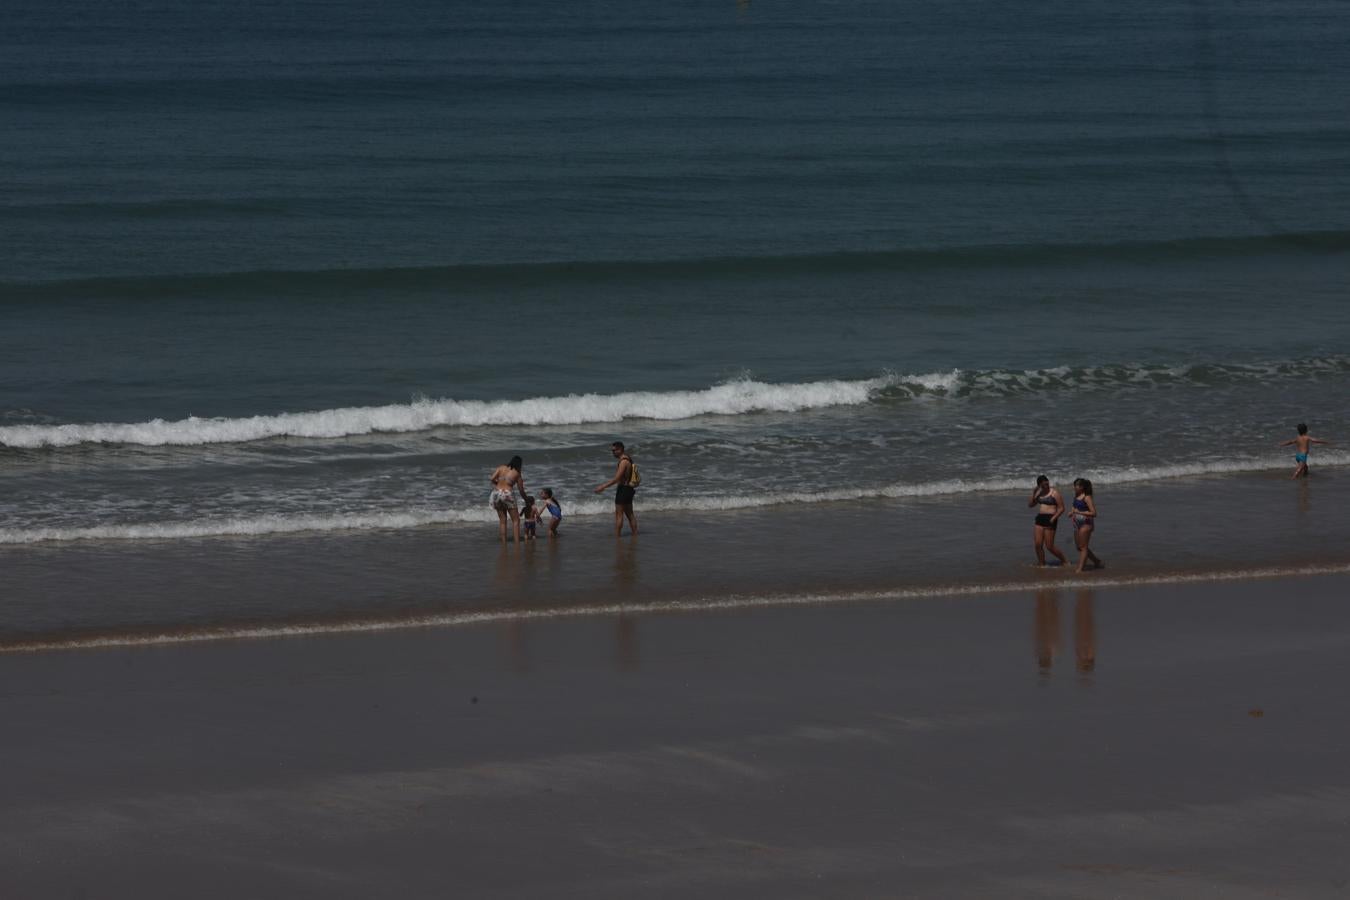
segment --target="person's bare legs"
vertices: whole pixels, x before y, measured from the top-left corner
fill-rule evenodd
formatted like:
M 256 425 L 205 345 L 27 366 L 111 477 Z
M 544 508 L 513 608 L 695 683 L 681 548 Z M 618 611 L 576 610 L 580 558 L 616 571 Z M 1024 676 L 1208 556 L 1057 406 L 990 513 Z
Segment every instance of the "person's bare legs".
M 1089 547 L 1093 530 L 1092 525 L 1075 529 L 1075 542 L 1079 552 L 1079 557 L 1075 573 L 1083 573 L 1087 561 L 1091 560 L 1096 568 L 1102 564 Z
M 1301 477 L 1306 477 L 1308 474 L 1308 467 L 1305 461 L 1297 464 L 1294 474 L 1293 473 L 1292 479 L 1297 479 Z
M 615 538 L 621 536 L 623 523 L 626 516 L 629 523 L 630 530 L 634 536 L 638 533 L 637 523 L 633 511 L 631 503 L 627 504 L 616 504 L 614 521 L 615 527 Z
M 506 525 L 507 519 L 507 515 L 505 509 L 497 508 L 496 511 L 499 518 L 499 535 L 501 543 L 505 544 L 507 539 L 507 529 Z
M 1085 548 L 1088 560 L 1094 568 L 1104 568 L 1104 563 L 1091 549 L 1085 542 Z M 1088 536 L 1088 542 L 1091 538 L 1091 532 Z
M 1044 547 L 1044 533 L 1046 529 L 1038 525 L 1033 525 L 1033 546 L 1037 560 L 1037 565 L 1041 566 L 1045 566 Z
M 513 524 L 514 534 L 514 540 L 518 545 L 521 541 L 521 528 L 519 514 L 518 510 L 511 508 L 508 511 Z M 503 543 L 505 540 L 505 528 L 503 522 Z
M 557 518 L 551 518 L 549 525 L 549 538 L 554 539 L 558 537 L 558 528 L 561 520 Z
M 1068 566 L 1067 556 L 1057 548 L 1054 542 L 1056 533 L 1055 528 L 1043 528 L 1045 539 L 1045 549 L 1057 558 L 1061 565 Z

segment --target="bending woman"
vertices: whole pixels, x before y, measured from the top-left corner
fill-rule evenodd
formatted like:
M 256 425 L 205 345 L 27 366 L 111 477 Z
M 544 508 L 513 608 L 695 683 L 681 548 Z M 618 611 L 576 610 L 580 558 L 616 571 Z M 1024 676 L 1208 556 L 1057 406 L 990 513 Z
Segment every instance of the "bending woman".
M 1095 527 L 1097 512 L 1093 498 L 1093 490 L 1091 482 L 1080 477 L 1073 482 L 1075 496 L 1072 505 L 1071 521 L 1075 530 L 1075 541 L 1079 554 L 1076 572 L 1080 573 L 1084 571 L 1086 561 L 1091 561 L 1093 568 L 1103 568 L 1104 564 L 1091 550 L 1089 546 Z
M 499 466 L 493 471 L 490 480 L 493 487 L 489 499 L 489 504 L 499 517 L 500 542 L 505 543 L 507 538 L 507 521 L 508 515 L 514 527 L 514 539 L 517 544 L 521 541 L 521 528 L 515 493 L 525 494 L 525 485 L 521 470 L 523 463 L 519 455 L 512 457 L 507 464 Z

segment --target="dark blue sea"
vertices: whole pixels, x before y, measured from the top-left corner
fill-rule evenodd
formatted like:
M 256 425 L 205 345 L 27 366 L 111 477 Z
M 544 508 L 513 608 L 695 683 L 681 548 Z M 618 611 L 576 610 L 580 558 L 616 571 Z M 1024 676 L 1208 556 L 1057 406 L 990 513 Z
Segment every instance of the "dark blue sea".
M 1169 562 L 1189 572 L 1344 563 L 1350 399 L 1350 6 L 1337 0 L 1002 4 L 779 0 L 606 4 L 422 2 L 104 2 L 5 0 L 0 40 L 0 565 L 10 574 L 0 631 L 9 636 L 218 628 L 252 622 L 372 621 L 486 607 L 529 610 L 596 597 L 702 602 L 772 591 L 906 590 L 952 579 L 1001 584 L 1027 559 L 1023 496 L 1035 474 L 1093 478 L 1106 510 L 1122 511 L 1113 540 L 1133 576 L 1151 577 Z M 551 485 L 563 501 L 568 528 L 544 558 L 498 556 L 487 473 L 517 453 L 531 489 Z M 609 546 L 611 500 L 590 491 L 612 473 L 612 439 L 627 441 L 641 468 L 642 551 Z M 1301 421 L 1341 445 L 1316 449 L 1312 485 L 1288 486 L 1292 452 L 1278 447 Z

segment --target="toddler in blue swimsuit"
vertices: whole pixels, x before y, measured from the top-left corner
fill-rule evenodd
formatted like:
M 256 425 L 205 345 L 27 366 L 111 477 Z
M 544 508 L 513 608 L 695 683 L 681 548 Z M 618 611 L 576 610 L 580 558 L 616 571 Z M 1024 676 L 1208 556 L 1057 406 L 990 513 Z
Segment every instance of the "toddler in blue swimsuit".
M 549 538 L 557 538 L 557 532 L 563 516 L 560 503 L 556 498 L 551 488 L 544 488 L 541 492 L 544 503 L 544 511 L 550 516 L 549 527 Z

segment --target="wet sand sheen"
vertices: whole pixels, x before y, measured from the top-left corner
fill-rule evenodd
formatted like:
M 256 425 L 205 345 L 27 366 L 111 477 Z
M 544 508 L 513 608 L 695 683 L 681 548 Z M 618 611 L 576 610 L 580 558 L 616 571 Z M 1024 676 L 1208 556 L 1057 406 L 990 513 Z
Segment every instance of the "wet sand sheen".
M 15 896 L 61 896 L 96 886 L 100 896 L 442 896 L 449 885 L 461 896 L 933 896 L 1330 896 L 1350 875 L 1341 846 L 1350 785 L 1340 754 L 1348 734 L 1343 660 L 1350 641 L 1346 577 L 948 596 L 928 602 L 505 622 L 475 628 L 1 656 L 4 769 L 0 770 L 0 879 Z
M 60 632 L 17 639 L 0 644 L 0 654 L 202 643 L 218 641 L 270 639 L 496 625 L 515 625 L 538 621 L 660 614 L 721 612 L 764 608 L 817 607 L 879 603 L 937 601 L 944 598 L 1010 593 L 1034 586 L 1030 579 L 1017 583 L 974 583 L 830 593 L 730 594 L 720 596 L 638 602 L 585 603 L 512 609 L 486 609 L 434 614 L 408 614 L 386 618 L 319 619 L 157 630 L 149 629 L 102 632 Z M 1350 574 L 1350 563 L 1274 568 L 1251 568 L 1114 577 L 1095 571 L 1070 575 L 1064 570 L 1043 572 L 1038 593 L 1204 584 L 1212 585 L 1259 580 L 1292 579 Z

